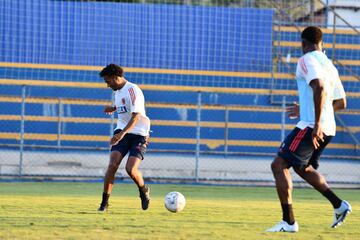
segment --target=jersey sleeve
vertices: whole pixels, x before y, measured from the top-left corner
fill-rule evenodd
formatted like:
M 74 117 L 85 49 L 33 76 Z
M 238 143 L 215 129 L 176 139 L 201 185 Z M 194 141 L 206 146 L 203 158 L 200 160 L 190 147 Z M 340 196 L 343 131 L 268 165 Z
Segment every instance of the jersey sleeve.
M 324 75 L 323 74 L 322 69 L 318 61 L 313 56 L 309 55 L 300 58 L 298 64 L 300 73 L 305 79 L 307 84 L 310 84 L 311 81 L 315 79 L 323 79 Z
M 133 113 L 143 112 L 144 106 L 144 97 L 142 92 L 141 89 L 135 86 L 133 86 L 128 89 L 128 91 L 130 102 L 130 112 Z

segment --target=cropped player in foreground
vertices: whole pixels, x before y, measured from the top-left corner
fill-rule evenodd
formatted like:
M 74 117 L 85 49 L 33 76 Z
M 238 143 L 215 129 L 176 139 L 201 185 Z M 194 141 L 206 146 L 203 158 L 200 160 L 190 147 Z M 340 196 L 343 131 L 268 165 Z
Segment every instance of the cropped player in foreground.
M 142 208 L 144 210 L 148 209 L 150 198 L 150 191 L 149 187 L 145 186 L 141 172 L 137 169 L 143 159 L 147 148 L 150 125 L 150 121 L 145 112 L 145 102 L 143 94 L 140 88 L 136 85 L 126 80 L 123 75 L 123 70 L 120 66 L 113 64 L 108 64 L 99 74 L 104 80 L 108 87 L 115 91 L 115 106 L 106 106 L 103 111 L 107 114 L 111 114 L 116 111 L 118 115 L 118 119 L 114 134 L 110 141 L 111 149 L 110 159 L 106 174 L 104 179 L 104 183 L 102 201 L 98 210 L 105 211 L 108 207 L 108 203 L 109 197 L 112 191 L 116 173 L 123 158 L 129 151 L 129 156 L 125 167 L 127 172 L 138 187 L 140 195 Z
M 324 177 L 316 170 L 319 166 L 318 161 L 321 154 L 326 146 L 335 135 L 336 127 L 334 115 L 334 111 L 340 110 L 346 108 L 346 101 L 344 89 L 340 80 L 337 69 L 322 51 L 322 34 L 321 29 L 314 27 L 308 27 L 301 33 L 302 43 L 302 50 L 304 54 L 298 61 L 296 73 L 300 104 L 292 106 L 288 110 L 290 117 L 298 117 L 300 114 L 300 120 L 297 124 L 295 129 L 290 133 L 281 145 L 277 156 L 272 163 L 271 167 L 276 183 L 276 187 L 281 205 L 283 214 L 282 221 L 266 231 L 271 232 L 297 232 L 299 228 L 298 224 L 295 220 L 292 207 L 292 179 L 289 170 L 291 166 L 296 173 L 328 199 L 334 208 L 334 219 L 331 227 L 335 228 L 340 225 L 351 211 L 351 207 L 349 203 L 339 198 L 329 187 Z

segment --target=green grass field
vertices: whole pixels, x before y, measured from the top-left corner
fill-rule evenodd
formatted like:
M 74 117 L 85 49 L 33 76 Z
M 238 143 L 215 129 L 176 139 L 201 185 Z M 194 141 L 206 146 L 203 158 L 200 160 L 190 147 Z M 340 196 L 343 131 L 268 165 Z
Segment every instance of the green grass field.
M 318 193 L 312 189 L 295 189 L 294 196 L 294 205 L 295 215 L 300 227 L 300 233 L 266 233 L 264 230 L 281 220 L 281 212 L 276 193 L 274 188 L 246 187 L 203 186 L 195 185 L 169 185 L 151 184 L 152 200 L 149 210 L 145 211 L 141 210 L 137 190 L 134 184 L 120 183 L 116 185 L 110 200 L 110 209 L 105 213 L 98 213 L 96 210 L 100 201 L 102 189 L 102 183 L 42 182 L 0 182 L 0 239 L 177 239 L 298 239 L 359 239 L 360 233 L 360 190 L 347 190 L 335 189 L 336 193 L 351 203 L 353 208 L 353 213 L 349 215 L 345 224 L 336 229 L 330 229 L 333 213 L 331 205 Z M 166 193 L 175 190 L 183 193 L 187 200 L 187 205 L 184 211 L 179 213 L 168 212 L 163 205 L 163 199 Z

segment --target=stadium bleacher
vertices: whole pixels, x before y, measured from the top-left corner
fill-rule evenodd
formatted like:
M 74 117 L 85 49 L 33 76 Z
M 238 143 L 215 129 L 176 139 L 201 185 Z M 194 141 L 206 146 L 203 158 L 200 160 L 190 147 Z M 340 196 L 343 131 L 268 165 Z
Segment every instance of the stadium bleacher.
M 69 33 L 76 29 L 82 29 L 82 19 L 91 10 L 78 2 L 50 2 L 46 4 L 61 5 L 64 16 L 46 15 L 47 6 L 35 1 L 39 6 L 26 14 L 24 9 L 15 7 L 20 1 L 12 1 L 21 21 L 35 25 L 32 41 L 26 41 L 26 29 L 16 28 L 16 22 L 10 22 L 8 35 L 15 39 L 4 38 L 3 54 L 0 59 L 0 143 L 2 147 L 18 146 L 20 137 L 22 92 L 25 85 L 25 109 L 24 142 L 27 147 L 46 146 L 52 149 L 67 148 L 106 148 L 113 123 L 102 114 L 102 105 L 111 103 L 111 92 L 97 75 L 104 62 L 114 61 L 125 66 L 126 77 L 141 86 L 147 100 L 147 111 L 152 121 L 152 141 L 150 151 L 195 151 L 196 139 L 198 100 L 201 91 L 201 151 L 208 153 L 223 153 L 274 154 L 281 141 L 281 124 L 283 112 L 279 104 L 285 95 L 287 103 L 296 100 L 296 84 L 294 76 L 297 58 L 301 57 L 299 33 L 295 27 L 273 27 L 272 10 L 195 7 L 182 8 L 178 6 L 130 4 L 120 3 L 115 6 L 97 2 L 99 9 L 113 12 L 120 27 L 101 19 L 77 38 L 65 31 L 61 31 L 60 27 L 69 28 Z M 345 66 L 337 65 L 348 96 L 348 109 L 337 114 L 347 126 L 338 125 L 338 134 L 324 154 L 338 157 L 360 157 L 355 141 L 349 136 L 348 129 L 359 139 L 360 87 L 360 66 L 359 62 L 360 42 L 359 36 L 345 30 L 339 30 L 336 35 L 336 60 Z M 172 15 L 199 16 L 199 21 L 188 21 L 189 26 L 176 28 L 172 26 L 186 26 Z M 332 31 L 324 29 L 327 54 L 332 57 Z M 47 23 L 57 19 L 61 22 L 45 36 L 41 27 L 48 27 Z M 122 35 L 130 36 L 135 41 L 126 41 L 127 54 L 120 54 Z M 111 27 L 114 45 L 106 47 L 103 43 L 108 32 L 106 26 Z M 295 121 L 286 119 L 285 125 L 286 133 L 293 128 Z M 158 23 L 145 27 L 149 19 L 166 21 L 166 25 Z M 219 36 L 203 29 L 220 29 L 227 26 Z M 175 36 L 183 36 L 180 46 L 176 45 Z M 52 44 L 36 45 L 44 39 L 48 39 Z M 145 33 L 144 38 L 136 39 L 136 32 Z M 138 29 L 134 32 L 129 32 L 126 24 Z M 199 29 L 199 37 L 195 39 L 192 32 Z M 33 17 L 39 15 L 39 22 L 32 21 Z M 126 10 L 131 14 L 114 14 Z M 164 9 L 171 10 L 174 14 L 166 14 Z M 75 6 L 78 11 L 67 11 Z M 198 38 L 204 46 L 199 48 Z M 222 46 L 227 40 L 231 44 Z M 238 19 L 234 23 L 228 19 Z M 58 39 L 68 39 L 65 43 Z M 141 19 L 143 13 L 149 14 Z M 36 49 L 33 52 L 25 49 Z
M 202 90 L 201 131 L 201 150 L 210 153 L 223 153 L 226 144 L 228 153 L 271 154 L 279 144 L 281 136 L 281 127 L 280 123 L 282 112 L 280 107 L 271 105 L 269 101 L 270 89 L 259 89 L 245 88 L 241 89 L 221 88 L 200 88 L 196 87 L 168 86 L 162 89 L 155 85 L 141 85 L 148 102 L 147 109 L 149 116 L 152 120 L 152 138 L 151 151 L 194 151 L 196 142 L 196 121 L 198 92 Z M 1 79 L 0 83 L 2 86 L 0 111 L 1 129 L 0 138 L 2 144 L 15 144 L 19 141 L 22 84 L 27 82 L 26 93 L 25 144 L 29 146 L 42 145 L 56 147 L 60 138 L 62 147 L 81 147 L 106 148 L 109 137 L 111 119 L 103 117 L 102 106 L 110 103 L 110 92 L 98 78 L 98 83 L 90 82 L 68 82 L 68 87 L 62 86 L 63 82 L 51 80 L 50 82 L 15 79 Z M 345 129 L 339 126 L 338 135 L 325 154 L 337 156 L 355 156 L 356 150 Z M 339 113 L 356 136 L 359 137 L 359 128 L 356 124 L 359 111 L 355 108 Z M 58 136 L 59 108 L 59 102 L 61 100 L 64 114 L 61 118 L 61 134 Z M 229 115 L 227 126 L 229 134 L 227 139 L 224 138 L 225 128 L 225 115 L 226 107 Z M 291 130 L 295 122 L 288 120 L 286 124 L 286 131 Z M 355 97 L 348 98 L 355 105 L 359 98 Z M 295 97 L 293 92 L 287 91 L 289 97 Z

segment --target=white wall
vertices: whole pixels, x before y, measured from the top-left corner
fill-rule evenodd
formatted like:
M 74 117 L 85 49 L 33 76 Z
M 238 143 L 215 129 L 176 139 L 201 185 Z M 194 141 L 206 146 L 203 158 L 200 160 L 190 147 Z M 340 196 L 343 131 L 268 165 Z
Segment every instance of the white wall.
M 353 26 L 360 30 L 360 9 L 356 10 L 355 8 L 360 8 L 360 0 L 329 0 L 328 2 L 330 6 L 332 6 L 335 10 L 337 14 L 338 14 Z M 329 26 L 332 26 L 334 14 L 330 11 L 329 10 L 328 17 L 328 21 L 327 21 Z M 338 18 L 336 20 L 336 25 L 342 25 L 340 26 L 346 25 L 343 21 Z M 354 9 L 348 8 L 350 7 L 355 7 Z
M 351 7 L 356 6 L 354 7 L 359 7 L 360 5 L 360 0 L 328 0 L 329 5 L 332 6 L 336 6 Z M 326 0 L 325 1 L 323 0 L 324 3 L 326 3 Z

